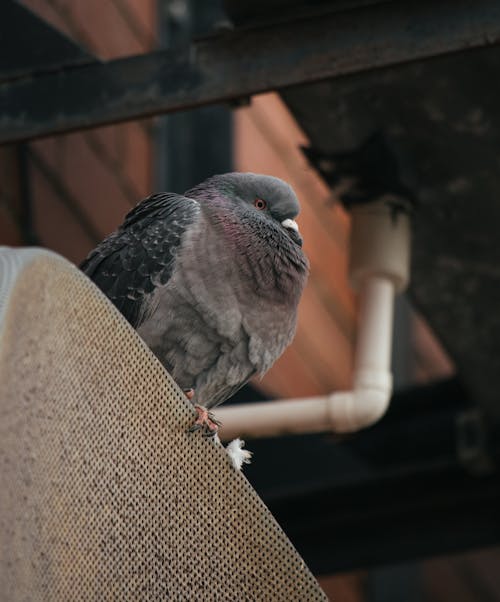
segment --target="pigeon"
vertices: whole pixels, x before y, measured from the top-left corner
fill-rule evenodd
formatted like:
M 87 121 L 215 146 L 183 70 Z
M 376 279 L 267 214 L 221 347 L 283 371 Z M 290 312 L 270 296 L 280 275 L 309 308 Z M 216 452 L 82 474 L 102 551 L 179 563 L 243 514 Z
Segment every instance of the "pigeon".
M 146 198 L 127 214 L 123 224 L 91 251 L 80 267 L 117 307 L 146 343 L 194 405 L 198 417 L 190 430 L 202 430 L 208 437 L 217 432 L 218 424 L 209 410 L 227 400 L 254 375 L 263 375 L 291 342 L 296 331 L 297 308 L 309 271 L 308 261 L 302 249 L 302 240 L 295 218 L 299 212 L 299 202 L 291 186 L 276 177 L 235 172 L 213 176 L 182 194 L 156 193 Z

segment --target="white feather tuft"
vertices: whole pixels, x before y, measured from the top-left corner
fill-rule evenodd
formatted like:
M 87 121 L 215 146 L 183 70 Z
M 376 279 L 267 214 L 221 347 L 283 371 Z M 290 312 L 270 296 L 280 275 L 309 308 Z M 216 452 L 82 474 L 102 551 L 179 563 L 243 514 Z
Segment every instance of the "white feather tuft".
M 226 447 L 226 451 L 233 465 L 237 470 L 241 470 L 243 463 L 249 464 L 251 461 L 252 453 L 248 450 L 244 449 L 245 442 L 238 438 L 229 443 Z

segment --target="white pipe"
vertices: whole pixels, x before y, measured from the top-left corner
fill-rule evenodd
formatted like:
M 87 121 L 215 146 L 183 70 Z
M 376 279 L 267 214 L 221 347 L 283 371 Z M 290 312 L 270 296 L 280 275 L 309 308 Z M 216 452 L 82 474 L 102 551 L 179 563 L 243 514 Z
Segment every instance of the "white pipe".
M 394 285 L 387 277 L 371 276 L 366 279 L 360 294 L 360 314 L 355 356 L 353 391 L 333 393 L 329 398 L 331 421 L 331 427 L 334 431 L 342 433 L 356 431 L 371 425 L 380 419 L 387 410 L 392 392 L 392 375 L 390 369 L 394 299 Z
M 249 403 L 233 406 L 227 406 L 215 409 L 216 417 L 223 423 L 219 430 L 219 435 L 222 440 L 230 440 L 237 437 L 250 438 L 276 436 L 287 434 L 312 433 L 330 430 L 330 416 L 327 396 L 299 399 L 281 400 L 269 402 Z
M 351 391 L 337 392 L 321 397 L 229 406 L 216 410 L 217 417 L 222 423 L 219 436 L 225 440 L 240 436 L 249 437 L 274 436 L 289 433 L 308 433 L 332 430 L 339 433 L 353 432 L 371 425 L 380 419 L 387 410 L 392 392 L 392 375 L 390 370 L 394 301 L 394 295 L 406 287 L 409 274 L 409 243 L 410 239 L 409 220 L 407 213 L 394 213 L 394 206 L 385 200 L 358 208 L 353 211 L 353 226 L 351 238 L 351 256 L 350 274 L 353 286 L 359 290 L 360 300 L 360 311 L 355 356 L 353 386 Z
M 370 412 L 362 414 L 365 422 L 372 423 L 387 407 L 387 397 L 377 391 L 373 394 L 367 391 L 334 393 L 328 396 L 298 399 L 280 400 L 269 402 L 249 403 L 233 406 L 227 406 L 216 410 L 216 417 L 223 423 L 218 432 L 221 439 L 227 441 L 238 437 L 249 438 L 270 437 L 291 434 L 301 434 L 331 431 L 342 433 L 354 430 L 355 424 L 359 429 L 359 419 L 351 420 L 353 416 L 358 416 L 356 403 L 361 403 L 364 408 L 370 407 Z

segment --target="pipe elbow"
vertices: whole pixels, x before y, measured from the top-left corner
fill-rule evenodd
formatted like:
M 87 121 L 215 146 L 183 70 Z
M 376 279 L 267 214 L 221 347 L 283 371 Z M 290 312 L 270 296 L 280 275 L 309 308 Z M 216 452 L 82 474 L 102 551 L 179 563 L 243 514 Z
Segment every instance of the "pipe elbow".
M 356 383 L 354 390 L 334 393 L 328 397 L 328 413 L 332 430 L 338 433 L 351 433 L 370 426 L 377 422 L 387 411 L 392 393 L 392 375 L 388 372 L 373 374 L 368 381 Z

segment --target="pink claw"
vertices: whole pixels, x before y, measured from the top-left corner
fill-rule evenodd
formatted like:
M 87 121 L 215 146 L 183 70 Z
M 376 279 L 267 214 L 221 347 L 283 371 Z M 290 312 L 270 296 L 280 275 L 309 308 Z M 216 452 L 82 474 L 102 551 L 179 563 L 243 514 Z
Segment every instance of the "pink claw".
M 189 432 L 194 432 L 199 430 L 203 431 L 204 436 L 209 437 L 213 437 L 217 434 L 220 424 L 208 410 L 202 406 L 196 405 L 195 404 L 194 408 L 197 413 L 197 417 L 193 425 L 189 428 Z

